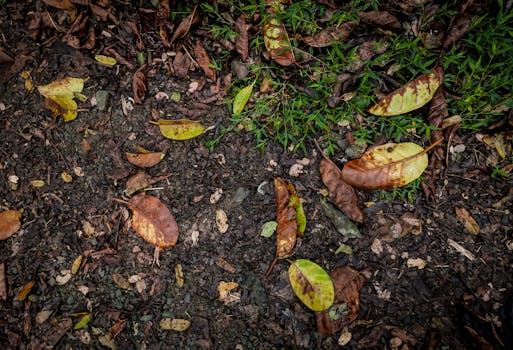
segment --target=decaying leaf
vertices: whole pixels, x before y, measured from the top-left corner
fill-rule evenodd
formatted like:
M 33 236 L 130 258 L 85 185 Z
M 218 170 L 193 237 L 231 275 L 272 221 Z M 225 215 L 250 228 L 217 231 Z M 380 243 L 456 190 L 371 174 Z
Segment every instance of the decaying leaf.
M 159 125 L 161 133 L 168 139 L 179 140 L 185 140 L 193 138 L 198 136 L 215 127 L 213 126 L 207 127 L 196 121 L 186 119 L 172 120 L 159 119 L 155 123 L 154 121 L 150 121 L 151 124 Z
M 177 264 L 176 266 L 175 264 L 175 276 L 176 282 L 179 287 L 183 287 L 184 283 L 184 277 L 183 270 L 181 264 Z
M 7 293 L 7 287 L 5 271 L 5 263 L 1 262 L 3 263 L 0 263 L 0 299 L 4 301 L 8 300 L 7 299 L 8 294 Z
M 336 42 L 342 41 L 350 35 L 353 30 L 356 26 L 355 23 L 350 22 L 346 22 L 339 26 L 326 28 L 316 33 L 315 35 L 306 37 L 303 39 L 306 44 L 312 47 L 326 47 L 331 45 Z
M 413 143 L 407 142 L 398 144 L 392 143 L 385 144 L 376 147 L 367 152 L 360 158 L 347 162 L 341 172 L 342 179 L 349 184 L 355 187 L 368 190 L 393 188 L 403 186 L 413 181 L 422 175 L 428 164 L 428 157 L 426 153 L 429 148 L 425 150 L 420 146 Z
M 109 56 L 101 55 L 95 55 L 95 60 L 100 63 L 107 66 L 111 66 L 111 67 L 117 64 L 117 62 L 115 58 Z
M 287 188 L 287 181 L 280 178 L 274 178 L 274 186 L 277 208 L 277 256 L 281 258 L 286 257 L 291 255 L 296 244 L 298 229 L 298 224 L 296 220 L 296 209 L 290 205 L 290 194 Z
M 364 221 L 364 215 L 358 205 L 358 198 L 354 189 L 342 179 L 342 174 L 340 170 L 330 159 L 323 158 L 320 163 L 319 168 L 322 180 L 328 189 L 330 198 L 336 206 L 352 220 L 361 223 Z
M 334 290 L 334 285 L 327 272 L 318 265 L 306 259 L 299 259 L 295 261 L 292 261 L 288 271 L 291 285 L 295 293 L 302 302 L 313 311 L 322 311 L 327 309 L 333 304 L 335 291 Z
M 340 211 L 335 208 L 325 200 L 321 200 L 321 206 L 325 214 L 330 220 L 333 224 L 339 233 L 346 237 L 351 238 L 360 238 L 361 234 L 356 225 L 345 215 Z
M 143 72 L 143 68 L 144 70 L 145 66 L 140 67 L 135 73 L 133 77 L 132 83 L 132 87 L 134 98 L 134 103 L 139 104 L 141 104 L 147 90 L 147 82 L 145 74 Z
M 201 41 L 197 40 L 194 49 L 194 54 L 199 66 L 200 66 L 203 71 L 208 78 L 210 78 L 215 81 L 216 80 L 216 76 L 215 71 L 211 66 L 210 58 Z
M 10 237 L 20 229 L 21 225 L 20 219 L 21 217 L 21 212 L 17 210 L 7 210 L 0 213 L 0 240 L 4 240 Z
M 116 285 L 123 289 L 127 290 L 131 288 L 130 283 L 125 277 L 120 274 L 116 272 L 113 272 L 112 274 L 112 278 Z
M 479 226 L 475 220 L 468 211 L 464 208 L 455 207 L 455 211 L 457 216 L 464 225 L 466 230 L 470 233 L 475 235 L 479 234 L 480 230 Z
M 72 265 L 71 272 L 72 274 L 76 274 L 78 271 L 82 263 L 83 259 L 83 255 L 80 254 L 74 261 Z
M 229 227 L 228 220 L 226 212 L 222 209 L 217 209 L 216 212 L 216 217 L 215 219 L 217 227 L 220 233 L 224 234 L 225 233 L 226 233 Z
M 220 281 L 217 288 L 218 290 L 219 296 L 219 300 L 224 302 L 226 304 L 237 302 L 240 300 L 240 294 L 235 292 L 230 292 L 239 286 L 238 283 L 234 282 L 228 282 Z
M 254 84 L 253 82 L 252 84 L 245 87 L 238 92 L 234 99 L 233 104 L 232 112 L 234 116 L 236 116 L 240 115 L 249 99 L 252 93 Z
M 159 324 L 162 329 L 166 330 L 183 331 L 187 330 L 190 326 L 190 321 L 183 319 L 177 319 L 165 318 L 161 320 Z
M 337 333 L 344 327 L 348 325 L 358 317 L 359 309 L 359 291 L 365 282 L 365 278 L 357 271 L 347 266 L 342 266 L 332 271 L 329 275 L 334 286 L 335 293 L 333 306 L 328 310 L 316 313 L 317 329 L 320 334 L 333 334 Z
M 22 287 L 17 297 L 18 301 L 22 301 L 25 300 L 28 295 L 31 291 L 34 286 L 35 286 L 36 282 L 37 281 L 29 281 Z
M 261 231 L 261 236 L 268 238 L 272 236 L 276 231 L 277 227 L 277 222 L 275 221 L 269 221 L 263 224 Z
M 159 176 L 154 178 L 150 177 L 147 173 L 143 172 L 138 172 L 130 177 L 126 182 L 126 186 L 125 193 L 130 196 L 136 192 L 140 190 L 144 189 L 148 187 L 171 176 L 171 174 L 167 175 Z
M 361 21 L 367 24 L 393 29 L 401 29 L 401 24 L 397 18 L 389 12 L 382 10 L 378 11 L 374 11 L 360 12 L 359 17 Z
M 52 111 L 55 117 L 62 115 L 65 122 L 73 120 L 77 117 L 77 113 L 78 106 L 74 99 L 74 98 L 83 99 L 82 91 L 85 83 L 88 79 L 67 77 L 53 82 L 46 85 L 38 86 L 38 91 L 46 98 L 45 102 L 45 106 Z
M 385 97 L 369 109 L 369 113 L 379 116 L 392 116 L 406 113 L 422 107 L 431 100 L 439 86 L 443 83 L 443 69 L 440 67 L 436 67 L 432 73 L 422 75 L 395 91 Z
M 196 5 L 193 10 L 188 16 L 183 19 L 174 32 L 172 37 L 170 41 L 170 44 L 174 43 L 175 41 L 176 40 L 181 38 L 185 36 L 189 31 L 191 26 L 194 22 L 196 20 L 197 6 L 198 5 Z
M 235 46 L 237 51 L 241 56 L 241 61 L 245 62 L 248 54 L 248 35 L 245 15 L 240 15 L 237 19 L 235 23 L 235 29 L 238 34 L 236 39 Z
M 114 200 L 127 205 L 133 211 L 132 222 L 132 226 L 137 233 L 145 240 L 149 243 L 157 247 L 162 248 L 170 247 L 175 245 L 178 239 L 178 226 L 173 215 L 165 205 L 156 197 L 141 193 L 131 198 L 129 202 L 117 199 Z
M 126 156 L 128 161 L 132 164 L 139 167 L 151 167 L 159 163 L 165 156 L 165 154 L 161 152 L 143 153 L 138 154 L 126 152 Z
M 277 16 L 271 15 L 265 19 L 263 26 L 263 31 L 264 41 L 267 51 L 269 52 L 270 58 L 280 65 L 287 66 L 291 65 L 295 63 L 295 58 L 285 26 Z

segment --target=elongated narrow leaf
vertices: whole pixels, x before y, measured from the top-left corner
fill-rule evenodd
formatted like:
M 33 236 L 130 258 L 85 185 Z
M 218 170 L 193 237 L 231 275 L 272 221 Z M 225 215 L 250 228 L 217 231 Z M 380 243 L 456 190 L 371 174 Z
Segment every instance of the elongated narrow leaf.
M 358 205 L 358 198 L 353 188 L 342 179 L 341 172 L 339 168 L 329 159 L 322 159 L 319 166 L 322 180 L 328 189 L 330 198 L 336 206 L 352 220 L 361 223 L 364 221 L 364 215 Z
M 252 93 L 254 84 L 245 87 L 238 92 L 234 99 L 233 104 L 233 115 L 236 116 L 240 115 L 249 99 Z
M 369 113 L 379 116 L 392 116 L 410 112 L 423 106 L 432 99 L 436 91 L 443 81 L 443 69 L 440 66 L 431 73 L 422 75 L 395 91 L 385 97 L 369 109 Z
M 295 63 L 295 58 L 287 32 L 285 27 L 279 18 L 273 15 L 266 18 L 263 25 L 263 33 L 265 46 L 272 60 L 281 65 L 288 66 Z
M 127 159 L 130 163 L 139 167 L 151 167 L 157 164 L 164 158 L 165 154 L 161 152 L 143 153 L 139 154 L 129 153 L 127 151 L 126 155 Z
M 318 265 L 306 259 L 299 259 L 293 262 L 292 262 L 289 268 L 289 277 L 291 285 L 295 293 L 302 302 L 313 311 L 322 311 L 330 307 L 334 301 L 334 286 L 327 272 Z
M 166 138 L 176 140 L 185 140 L 190 139 L 196 137 L 213 128 L 213 126 L 207 127 L 196 121 L 186 119 L 172 120 L 159 119 L 157 122 L 150 121 L 154 124 L 159 125 L 161 132 Z
M 286 257 L 291 255 L 296 244 L 298 227 L 296 220 L 296 209 L 290 206 L 290 197 L 289 192 L 287 189 L 287 181 L 280 178 L 274 178 L 274 186 L 277 208 L 277 257 Z
M 428 164 L 428 157 L 425 151 L 421 146 L 409 142 L 400 144 L 390 143 L 378 146 L 365 153 L 362 157 L 348 162 L 342 170 L 341 175 L 342 179 L 349 184 L 355 187 L 368 190 L 393 188 L 403 186 L 413 181 L 422 175 Z
M 211 62 L 207 52 L 204 47 L 201 41 L 198 40 L 194 48 L 194 54 L 199 66 L 201 67 L 205 75 L 215 81 L 216 77 L 215 71 L 214 70 L 211 66 Z
M 289 194 L 289 202 L 288 206 L 295 209 L 295 218 L 297 225 L 297 236 L 298 238 L 302 237 L 305 231 L 306 227 L 306 216 L 302 205 L 301 200 L 297 194 L 295 189 L 291 182 L 287 182 L 286 187 Z

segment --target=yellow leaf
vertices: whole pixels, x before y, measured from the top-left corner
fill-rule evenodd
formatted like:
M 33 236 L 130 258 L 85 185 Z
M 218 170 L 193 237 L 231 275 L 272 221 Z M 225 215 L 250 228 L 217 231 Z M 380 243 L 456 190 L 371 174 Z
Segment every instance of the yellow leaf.
M 30 91 L 31 90 L 33 89 L 33 84 L 31 76 L 30 71 L 24 71 L 20 73 L 20 75 L 25 81 L 25 89 Z
M 107 56 L 101 55 L 95 55 L 95 60 L 104 65 L 109 66 L 113 66 L 117 64 L 117 62 L 115 58 Z
M 184 283 L 184 277 L 182 268 L 181 264 L 177 264 L 175 267 L 175 274 L 176 282 L 179 287 L 183 287 Z
M 190 326 L 190 321 L 183 319 L 175 319 L 165 318 L 161 320 L 159 324 L 162 329 L 167 330 L 183 331 L 187 330 Z
M 233 104 L 233 115 L 236 116 L 240 115 L 251 95 L 253 90 L 253 87 L 254 83 L 250 85 L 245 87 L 238 92 L 234 99 Z
M 38 187 L 43 187 L 45 184 L 46 183 L 42 180 L 32 180 L 31 183 L 32 186 L 37 188 Z
M 172 120 L 159 119 L 157 122 L 150 121 L 151 124 L 159 125 L 161 132 L 166 138 L 176 140 L 185 140 L 190 139 L 196 137 L 213 128 L 215 126 L 207 127 L 204 126 L 199 122 L 186 119 Z
M 62 172 L 61 175 L 62 180 L 67 183 L 69 183 L 73 181 L 73 179 L 71 175 L 70 174 L 66 172 Z
M 443 81 L 443 71 L 441 67 L 437 67 L 433 73 L 421 75 L 416 79 L 408 83 L 402 87 L 388 95 L 369 109 L 369 113 L 379 116 L 392 116 L 406 113 L 422 107 L 432 99 L 436 91 Z
M 85 96 L 81 94 L 84 84 L 87 79 L 67 77 L 53 82 L 49 84 L 38 87 L 38 91 L 46 98 L 45 106 L 54 113 L 54 117 L 61 115 L 63 115 L 65 122 L 73 120 L 77 117 L 77 103 L 72 99 L 76 98 L 82 101 Z
M 74 261 L 72 265 L 71 272 L 72 274 L 76 274 L 78 271 L 82 263 L 83 257 L 83 255 L 79 255 Z

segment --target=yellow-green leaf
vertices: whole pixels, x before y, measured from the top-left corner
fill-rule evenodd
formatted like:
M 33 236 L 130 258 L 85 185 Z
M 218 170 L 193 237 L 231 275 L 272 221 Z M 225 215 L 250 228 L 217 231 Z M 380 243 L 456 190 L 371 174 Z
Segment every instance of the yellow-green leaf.
M 271 58 L 277 63 L 284 66 L 288 66 L 295 63 L 295 58 L 285 26 L 279 18 L 275 16 L 270 16 L 265 19 L 263 26 L 263 31 L 264 43 Z
M 81 319 L 75 324 L 74 329 L 77 330 L 84 328 L 91 320 L 91 314 L 89 313 L 81 317 Z
M 45 106 L 52 111 L 55 117 L 62 115 L 66 122 L 73 120 L 77 117 L 77 103 L 72 99 L 77 98 L 82 101 L 85 96 L 81 94 L 85 82 L 89 79 L 67 77 L 53 82 L 49 84 L 38 87 L 38 91 L 46 98 Z
M 95 60 L 104 65 L 110 66 L 114 66 L 117 62 L 115 58 L 107 56 L 101 55 L 95 55 Z
M 291 285 L 295 293 L 302 302 L 313 311 L 322 311 L 327 309 L 334 303 L 334 286 L 327 272 L 318 265 L 306 259 L 299 259 L 292 262 L 288 272 Z
M 422 75 L 395 91 L 385 97 L 369 109 L 369 113 L 379 116 L 392 116 L 406 113 L 422 107 L 432 99 L 436 91 L 443 81 L 443 69 L 438 66 L 432 73 Z
M 351 186 L 366 190 L 394 188 L 403 186 L 411 182 L 420 177 L 428 165 L 428 157 L 425 150 L 420 146 L 413 143 L 407 142 L 398 144 L 392 143 L 385 144 L 376 147 L 367 152 L 360 158 L 352 160 L 346 163 L 341 173 L 342 179 Z
M 277 228 L 277 222 L 275 221 L 269 221 L 263 224 L 261 231 L 261 236 L 268 238 L 272 236 L 276 230 Z
M 254 84 L 253 82 L 251 85 L 245 87 L 238 92 L 234 99 L 233 104 L 233 115 L 236 116 L 240 115 L 249 99 L 252 93 Z
M 196 121 L 186 119 L 172 120 L 159 119 L 157 122 L 149 121 L 153 124 L 159 125 L 161 132 L 166 138 L 176 140 L 185 140 L 190 139 L 196 137 L 213 128 L 215 126 L 207 127 Z

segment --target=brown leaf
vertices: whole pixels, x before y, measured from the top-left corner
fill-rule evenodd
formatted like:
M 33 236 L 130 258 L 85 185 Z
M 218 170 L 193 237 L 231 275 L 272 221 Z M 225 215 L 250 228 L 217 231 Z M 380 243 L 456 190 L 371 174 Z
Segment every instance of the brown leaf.
M 185 36 L 189 31 L 191 26 L 196 20 L 196 15 L 197 5 L 196 5 L 192 12 L 185 18 L 183 19 L 176 29 L 170 41 L 170 44 L 174 43 L 176 40 L 181 38 Z
M 124 26 L 130 30 L 137 38 L 136 45 L 138 49 L 142 51 L 145 50 L 145 46 L 141 35 L 135 23 L 134 23 L 130 21 L 126 21 L 124 24 Z
M 464 225 L 466 230 L 470 233 L 475 235 L 479 234 L 480 230 L 479 226 L 475 220 L 471 215 L 465 208 L 461 208 L 455 207 L 455 211 L 457 216 Z
M 145 65 L 143 66 L 137 70 L 133 77 L 132 86 L 134 98 L 134 103 L 139 104 L 141 104 L 147 90 L 146 82 L 147 83 L 146 77 L 142 71 L 145 67 Z
M 144 172 L 138 172 L 130 177 L 127 181 L 126 186 L 125 193 L 130 196 L 136 192 L 140 190 L 148 187 L 154 184 L 171 176 L 171 174 L 157 177 L 153 178 Z
M 186 77 L 189 70 L 189 68 L 191 64 L 191 60 L 188 55 L 184 53 L 180 50 L 173 61 L 173 70 L 175 75 L 180 78 L 184 78 Z
M 248 35 L 245 15 L 240 15 L 235 23 L 235 29 L 239 36 L 236 39 L 235 46 L 237 51 L 241 56 L 241 61 L 246 61 L 248 53 Z
M 35 286 L 36 282 L 37 281 L 29 281 L 23 286 L 18 294 L 17 300 L 20 301 L 21 301 L 25 300 L 28 295 L 31 291 L 34 286 Z
M 67 10 L 71 10 L 75 8 L 74 4 L 69 0 L 43 0 L 43 2 L 50 6 L 60 9 Z
M 142 193 L 135 196 L 128 202 L 117 199 L 113 200 L 126 204 L 133 211 L 132 222 L 132 226 L 137 233 L 145 240 L 149 243 L 160 248 L 164 248 L 174 246 L 178 239 L 178 226 L 173 215 L 165 205 L 156 197 Z
M 215 71 L 214 70 L 211 66 L 210 58 L 209 58 L 208 54 L 200 40 L 197 40 L 194 49 L 194 54 L 197 61 L 199 65 L 202 69 L 207 77 L 208 77 L 215 81 L 216 77 Z
M 265 19 L 262 29 L 263 27 L 264 42 L 271 59 L 283 66 L 288 66 L 295 63 L 295 58 L 285 26 L 277 16 L 270 16 Z
M 357 271 L 347 266 L 342 266 L 332 271 L 329 275 L 334 285 L 335 295 L 334 306 L 327 310 L 320 312 L 316 312 L 317 329 L 320 334 L 334 334 L 340 331 L 343 327 L 348 325 L 358 317 L 359 309 L 359 292 L 365 282 L 365 278 Z M 347 314 L 343 315 L 337 315 L 333 308 L 340 304 L 346 304 Z M 333 316 L 340 316 L 338 319 L 332 319 Z
M 326 28 L 316 33 L 315 35 L 306 37 L 303 39 L 306 44 L 313 47 L 325 47 L 329 46 L 338 41 L 342 41 L 348 37 L 356 26 L 355 23 L 347 22 L 337 27 L 332 27 Z
M 127 321 L 125 320 L 120 320 L 114 324 L 111 328 L 109 332 L 109 335 L 111 339 L 115 339 L 116 336 L 123 330 L 125 326 Z
M 8 294 L 7 291 L 7 286 L 5 272 L 5 263 L 0 263 L 0 299 L 6 302 Z
M 401 23 L 397 19 L 397 18 L 390 13 L 386 11 L 368 11 L 366 12 L 361 12 L 359 15 L 361 21 L 367 24 L 382 27 L 393 29 L 401 29 Z
M 472 22 L 472 16 L 468 14 L 464 14 L 463 16 L 457 18 L 453 25 L 451 27 L 443 43 L 443 48 L 448 50 L 451 46 L 459 41 L 469 29 Z
M 168 20 L 170 15 L 170 9 L 169 0 L 160 0 L 160 5 L 157 15 L 158 13 L 158 17 L 165 20 Z
M 20 229 L 21 225 L 20 221 L 21 213 L 17 210 L 7 210 L 0 213 L 0 240 L 4 240 L 10 237 Z
M 15 61 L 3 50 L 5 49 L 0 48 L 0 64 L 9 63 L 11 63 Z
M 274 186 L 277 208 L 277 256 L 281 258 L 286 257 L 291 255 L 296 243 L 298 227 L 296 220 L 296 209 L 288 205 L 290 200 L 289 192 L 287 188 L 287 181 L 280 178 L 274 178 Z
M 13 77 L 23 70 L 23 69 L 29 61 L 33 60 L 33 57 L 20 54 L 15 57 L 14 62 L 9 68 L 7 71 L 3 72 L 3 73 L 0 77 L 0 83 L 4 83 L 8 81 Z
M 136 154 L 127 152 L 126 155 L 128 161 L 132 164 L 139 167 L 151 167 L 157 164 L 164 158 L 165 154 L 161 152 L 146 153 Z
M 355 192 L 355 190 L 342 179 L 340 170 L 330 159 L 322 159 L 319 168 L 322 180 L 328 189 L 330 198 L 336 206 L 352 220 L 361 223 L 364 221 L 364 215 L 358 205 L 358 198 Z

